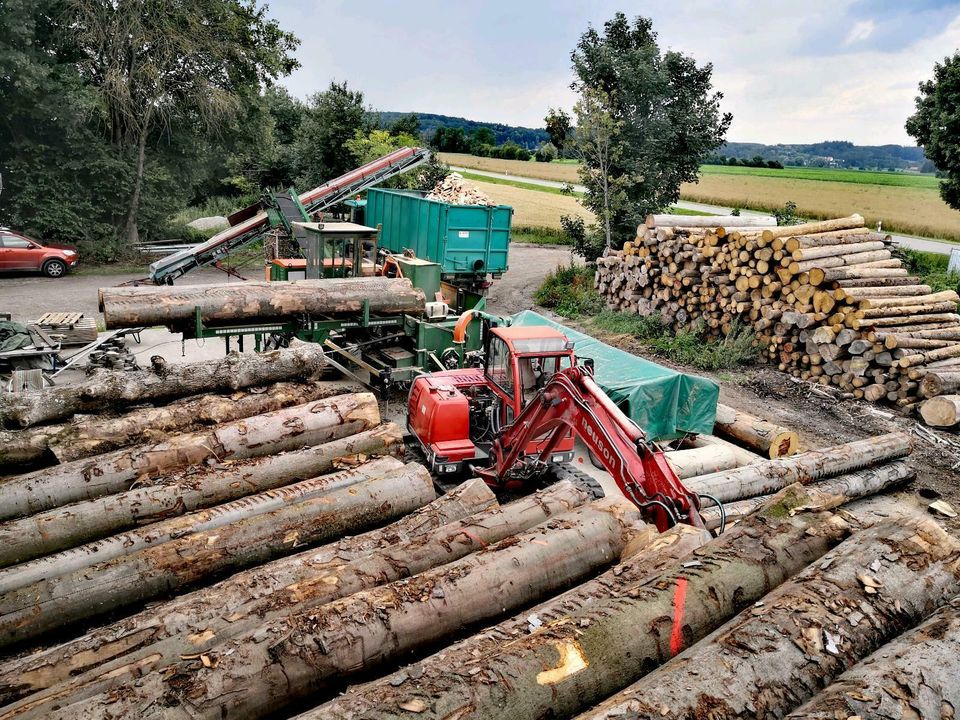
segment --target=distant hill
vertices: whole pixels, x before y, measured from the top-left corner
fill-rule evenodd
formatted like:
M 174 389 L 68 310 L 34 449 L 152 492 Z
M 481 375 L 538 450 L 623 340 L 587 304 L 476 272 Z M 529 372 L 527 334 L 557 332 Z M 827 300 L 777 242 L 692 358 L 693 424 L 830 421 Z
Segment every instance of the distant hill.
M 749 159 L 759 155 L 765 160 L 777 160 L 784 165 L 865 169 L 874 170 L 905 170 L 934 172 L 933 164 L 925 159 L 921 148 L 897 145 L 859 146 L 847 141 L 829 141 L 811 144 L 785 144 L 767 145 L 756 143 L 728 142 L 715 153 L 720 156 Z
M 469 120 L 464 118 L 428 113 L 415 113 L 420 121 L 421 133 L 428 141 L 438 127 L 460 127 L 468 134 L 483 126 L 493 131 L 498 145 L 510 140 L 521 146 L 533 151 L 548 139 L 546 130 Z M 380 121 L 383 126 L 388 126 L 398 118 L 411 113 L 387 111 L 379 111 Z

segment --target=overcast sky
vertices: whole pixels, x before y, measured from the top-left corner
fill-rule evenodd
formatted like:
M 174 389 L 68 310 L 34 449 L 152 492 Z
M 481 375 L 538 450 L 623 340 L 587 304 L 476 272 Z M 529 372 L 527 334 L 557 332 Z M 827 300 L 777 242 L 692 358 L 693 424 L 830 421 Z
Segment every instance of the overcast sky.
M 284 82 L 295 95 L 305 97 L 337 79 L 363 91 L 369 104 L 380 110 L 431 112 L 540 128 L 548 106 L 573 107 L 569 53 L 589 23 L 599 27 L 617 11 L 652 17 L 662 47 L 690 53 L 700 63 L 714 63 L 714 86 L 724 94 L 722 108 L 735 116 L 728 138 L 735 141 L 800 143 L 844 139 L 860 144 L 913 144 L 902 127 L 911 112 L 918 82 L 931 76 L 933 63 L 960 48 L 960 0 L 784 0 L 780 1 L 654 0 L 629 2 L 553 0 L 411 0 L 391 2 L 384 0 L 271 0 L 271 14 L 303 40 L 297 55 L 303 67 Z

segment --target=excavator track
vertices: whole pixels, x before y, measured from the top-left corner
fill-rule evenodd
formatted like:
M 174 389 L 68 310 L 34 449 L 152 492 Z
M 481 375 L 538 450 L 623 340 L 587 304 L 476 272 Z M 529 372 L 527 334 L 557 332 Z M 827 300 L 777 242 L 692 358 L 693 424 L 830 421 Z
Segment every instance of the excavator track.
M 583 489 L 594 499 L 602 499 L 605 494 L 599 482 L 587 473 L 569 464 L 550 463 L 542 479 L 543 486 L 566 480 Z

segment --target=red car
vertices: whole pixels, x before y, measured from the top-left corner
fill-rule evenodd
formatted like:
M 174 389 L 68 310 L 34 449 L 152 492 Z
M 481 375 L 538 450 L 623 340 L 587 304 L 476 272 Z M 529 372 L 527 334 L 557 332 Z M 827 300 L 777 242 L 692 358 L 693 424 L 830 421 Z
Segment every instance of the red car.
M 0 227 L 0 271 L 39 271 L 52 278 L 62 277 L 70 269 L 78 264 L 78 255 L 75 247 L 50 243 L 44 244 L 20 233 Z

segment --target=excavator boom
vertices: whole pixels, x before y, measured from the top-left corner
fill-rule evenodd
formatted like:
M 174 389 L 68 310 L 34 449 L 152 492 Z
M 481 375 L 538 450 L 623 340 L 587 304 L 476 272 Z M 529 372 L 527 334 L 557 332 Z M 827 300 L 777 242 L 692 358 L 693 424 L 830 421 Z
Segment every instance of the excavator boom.
M 513 422 L 494 443 L 491 453 L 493 466 L 479 472 L 503 479 L 528 469 L 531 464 L 546 463 L 557 444 L 570 430 L 583 441 L 614 479 L 621 490 L 662 531 L 680 522 L 703 528 L 699 513 L 700 499 L 683 486 L 660 449 L 648 442 L 642 430 L 618 408 L 594 381 L 590 367 L 576 366 L 561 370 L 553 375 L 536 397 L 531 400 Z M 538 458 L 522 457 L 523 451 L 531 440 L 542 437 L 548 438 Z

